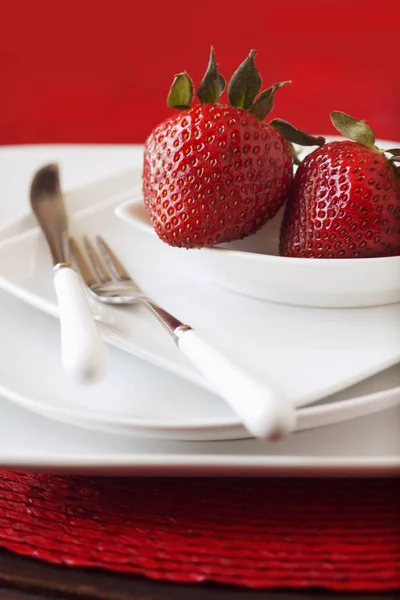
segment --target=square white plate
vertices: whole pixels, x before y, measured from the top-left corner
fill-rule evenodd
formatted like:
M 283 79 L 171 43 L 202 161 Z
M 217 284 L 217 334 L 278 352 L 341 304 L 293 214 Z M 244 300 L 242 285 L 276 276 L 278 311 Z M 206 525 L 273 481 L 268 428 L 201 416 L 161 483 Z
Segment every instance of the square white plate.
M 304 432 L 278 444 L 262 444 L 252 441 L 214 443 L 210 442 L 201 443 L 167 442 L 129 438 L 98 433 L 54 423 L 24 411 L 4 400 L 0 400 L 2 419 L 0 442 L 0 465 L 4 468 L 21 468 L 72 472 L 149 474 L 230 475 L 327 475 L 331 474 L 350 475 L 386 475 L 400 472 L 399 409 L 392 409 L 355 421 L 319 430 Z M 57 156 L 61 162 L 67 162 L 72 175 L 82 167 L 82 154 L 85 160 L 85 169 L 92 173 L 93 179 L 102 177 L 98 167 L 99 150 L 109 157 L 108 168 L 114 162 L 116 173 L 120 170 L 122 157 L 126 164 L 133 150 L 129 147 L 116 147 L 107 154 L 109 149 L 97 147 L 95 152 L 79 147 L 40 148 L 2 149 L 0 159 L 7 158 L 7 184 L 15 177 L 28 182 L 35 168 Z M 10 201 L 5 208 L 0 204 L 0 216 L 13 216 L 8 209 L 13 200 L 16 215 L 24 212 L 26 198 L 15 199 L 8 197 Z M 4 192 L 4 179 L 0 178 L 0 192 Z M 153 368 L 155 377 L 158 371 Z M 30 219 L 23 221 L 28 224 Z

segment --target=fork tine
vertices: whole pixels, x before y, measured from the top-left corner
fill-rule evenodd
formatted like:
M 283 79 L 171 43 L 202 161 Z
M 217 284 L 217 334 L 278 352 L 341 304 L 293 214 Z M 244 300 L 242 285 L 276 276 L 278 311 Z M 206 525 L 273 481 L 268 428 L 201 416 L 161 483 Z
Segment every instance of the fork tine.
M 83 239 L 85 248 L 90 261 L 92 267 L 95 272 L 97 277 L 102 284 L 108 283 L 112 281 L 112 279 L 106 269 L 103 262 L 99 256 L 94 246 L 86 235 Z
M 120 281 L 130 281 L 131 279 L 123 266 L 112 250 L 101 236 L 96 236 L 96 240 L 102 257 L 106 263 L 108 267 L 113 274 L 116 279 Z
M 94 273 L 85 258 L 84 255 L 75 239 L 71 237 L 69 240 L 69 245 L 72 256 L 75 263 L 83 279 L 88 287 L 91 287 L 97 283 L 97 279 Z

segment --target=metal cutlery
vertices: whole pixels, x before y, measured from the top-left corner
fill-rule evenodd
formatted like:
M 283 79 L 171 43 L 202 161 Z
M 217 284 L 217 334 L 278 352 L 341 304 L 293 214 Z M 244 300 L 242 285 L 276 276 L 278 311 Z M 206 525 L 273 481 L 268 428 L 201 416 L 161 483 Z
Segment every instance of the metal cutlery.
M 75 239 L 70 239 L 70 249 L 76 265 L 91 294 L 99 301 L 107 304 L 118 305 L 141 303 L 148 308 L 169 333 L 179 348 L 186 356 L 215 387 L 218 392 L 241 420 L 252 436 L 264 439 L 276 439 L 284 436 L 293 431 L 295 427 L 295 410 L 291 403 L 275 390 L 258 381 L 204 341 L 192 327 L 182 322 L 144 294 L 130 276 L 116 255 L 101 236 L 97 236 L 94 244 L 86 236 L 83 240 L 84 252 Z
M 58 166 L 54 163 L 43 167 L 35 175 L 31 183 L 30 196 L 31 207 L 43 232 L 49 246 L 53 261 L 54 283 L 58 302 L 61 332 L 61 355 L 63 367 L 68 376 L 82 384 L 94 383 L 99 381 L 106 375 L 108 360 L 108 353 L 104 342 L 101 337 L 89 308 L 80 280 L 69 260 L 69 248 L 67 220 L 60 183 Z

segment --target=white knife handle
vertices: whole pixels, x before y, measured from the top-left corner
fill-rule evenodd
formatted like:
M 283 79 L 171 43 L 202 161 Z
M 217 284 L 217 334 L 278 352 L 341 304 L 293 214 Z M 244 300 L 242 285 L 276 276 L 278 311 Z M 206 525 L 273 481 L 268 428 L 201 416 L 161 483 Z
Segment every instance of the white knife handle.
M 279 394 L 256 380 L 218 352 L 203 340 L 199 336 L 194 330 L 190 329 L 180 333 L 177 342 L 180 349 L 203 374 L 210 381 L 214 384 L 217 390 L 253 436 L 263 439 L 278 439 L 292 432 L 295 428 L 295 408 Z
M 61 354 L 63 368 L 66 374 L 80 384 L 90 384 L 98 382 L 105 376 L 108 364 L 108 353 L 105 344 L 100 335 L 84 294 L 78 275 L 72 268 L 63 267 L 55 271 L 54 282 L 58 302 L 61 333 Z

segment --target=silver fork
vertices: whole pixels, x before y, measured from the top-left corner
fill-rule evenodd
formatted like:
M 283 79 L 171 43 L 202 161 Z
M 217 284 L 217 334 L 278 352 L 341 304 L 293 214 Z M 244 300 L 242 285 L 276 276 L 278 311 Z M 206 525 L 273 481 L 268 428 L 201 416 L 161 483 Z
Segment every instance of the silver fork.
M 101 236 L 97 236 L 94 244 L 87 237 L 83 238 L 85 255 L 74 238 L 70 240 L 71 251 L 77 267 L 91 294 L 99 301 L 107 304 L 124 305 L 140 302 L 148 308 L 169 333 L 184 354 L 215 387 L 221 396 L 232 409 L 253 436 L 264 439 L 278 439 L 293 431 L 295 427 L 295 410 L 291 403 L 275 390 L 258 381 L 204 341 L 191 326 L 183 323 L 145 295 L 129 275 L 118 258 Z

